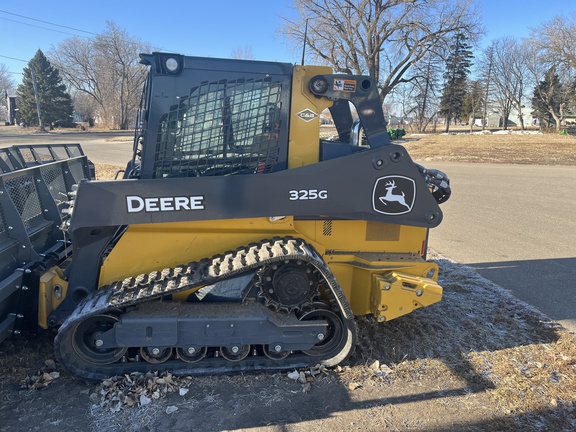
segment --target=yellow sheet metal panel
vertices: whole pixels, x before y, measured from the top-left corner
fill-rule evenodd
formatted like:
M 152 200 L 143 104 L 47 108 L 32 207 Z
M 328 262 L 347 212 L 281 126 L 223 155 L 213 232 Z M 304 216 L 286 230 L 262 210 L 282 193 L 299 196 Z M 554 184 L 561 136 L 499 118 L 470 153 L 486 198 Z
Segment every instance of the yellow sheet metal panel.
M 320 115 L 323 110 L 331 106 L 333 102 L 325 98 L 318 98 L 309 91 L 308 84 L 312 77 L 322 74 L 332 74 L 332 69 L 328 67 L 312 66 L 295 66 L 293 72 L 292 95 L 290 119 L 288 169 L 319 162 L 319 147 Z
M 319 243 L 327 250 L 346 251 L 379 252 L 396 252 L 424 254 L 428 231 L 424 228 L 376 222 L 341 220 L 324 220 L 320 221 L 295 221 L 294 224 L 297 231 Z
M 288 217 L 274 222 L 267 218 L 237 219 L 229 220 L 131 225 L 107 257 L 101 269 L 99 282 L 100 286 L 135 275 L 191 262 L 256 242 L 279 236 L 296 235 L 292 218 Z

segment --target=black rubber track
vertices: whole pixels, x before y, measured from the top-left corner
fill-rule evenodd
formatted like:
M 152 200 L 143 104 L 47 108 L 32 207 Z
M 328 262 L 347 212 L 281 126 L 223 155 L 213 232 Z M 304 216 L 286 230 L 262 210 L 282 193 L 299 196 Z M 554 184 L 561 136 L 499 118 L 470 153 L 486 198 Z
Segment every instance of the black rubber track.
M 110 284 L 90 294 L 76 309 L 61 326 L 55 340 L 56 358 L 76 376 L 90 380 L 97 380 L 133 372 L 169 371 L 177 375 L 199 375 L 284 370 L 319 365 L 334 366 L 343 362 L 352 354 L 356 341 L 356 324 L 349 304 L 341 288 L 325 263 L 313 248 L 302 240 L 288 237 L 267 240 L 197 262 L 140 275 Z M 285 263 L 286 260 L 303 261 L 317 269 L 326 284 L 332 311 L 340 318 L 342 326 L 341 340 L 331 352 L 324 356 L 310 356 L 298 352 L 280 360 L 274 360 L 262 355 L 251 355 L 242 361 L 232 362 L 220 357 L 207 357 L 196 363 L 187 363 L 174 358 L 161 364 L 154 364 L 143 361 L 122 361 L 105 365 L 92 364 L 78 355 L 74 347 L 74 330 L 81 322 L 96 315 L 105 314 L 120 316 L 127 306 L 134 306 L 196 287 L 215 283 L 276 263 Z

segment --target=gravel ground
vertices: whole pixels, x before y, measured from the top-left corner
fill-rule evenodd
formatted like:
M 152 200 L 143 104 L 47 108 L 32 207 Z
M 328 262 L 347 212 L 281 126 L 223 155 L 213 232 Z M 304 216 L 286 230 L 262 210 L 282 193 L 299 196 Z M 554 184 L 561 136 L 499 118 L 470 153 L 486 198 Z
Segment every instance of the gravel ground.
M 195 430 L 200 431 L 241 430 L 280 432 L 287 431 L 408 430 L 429 431 L 444 430 L 467 431 L 502 430 L 547 431 L 570 431 L 576 429 L 576 337 L 537 311 L 477 274 L 473 269 L 457 264 L 431 251 L 431 257 L 439 263 L 445 294 L 442 302 L 385 324 L 379 324 L 369 317 L 359 317 L 359 345 L 348 365 L 329 370 L 318 368 L 286 373 L 205 377 L 178 377 L 150 374 L 119 377 L 99 383 L 87 383 L 76 379 L 54 362 L 50 335 L 30 336 L 0 344 L 0 419 L 0 431 L 25 430 L 59 431 L 64 430 L 123 431 Z

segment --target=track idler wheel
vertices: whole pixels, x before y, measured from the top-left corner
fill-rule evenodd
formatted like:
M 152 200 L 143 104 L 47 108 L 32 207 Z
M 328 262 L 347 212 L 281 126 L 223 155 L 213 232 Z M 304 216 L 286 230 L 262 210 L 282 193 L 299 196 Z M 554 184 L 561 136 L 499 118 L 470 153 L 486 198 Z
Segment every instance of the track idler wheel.
M 99 339 L 99 335 L 111 329 L 118 320 L 114 315 L 106 314 L 101 315 L 96 315 L 78 324 L 73 331 L 71 340 L 73 349 L 82 360 L 95 365 L 104 365 L 113 363 L 121 359 L 127 351 L 126 347 L 108 348 L 101 348 L 103 342 Z
M 317 309 L 306 313 L 299 319 L 303 321 L 310 320 L 325 320 L 328 324 L 326 334 L 320 334 L 318 343 L 308 350 L 303 350 L 304 353 L 311 356 L 328 356 L 340 349 L 341 344 L 344 342 L 345 336 L 345 329 L 342 321 L 337 314 L 330 310 L 326 309 Z

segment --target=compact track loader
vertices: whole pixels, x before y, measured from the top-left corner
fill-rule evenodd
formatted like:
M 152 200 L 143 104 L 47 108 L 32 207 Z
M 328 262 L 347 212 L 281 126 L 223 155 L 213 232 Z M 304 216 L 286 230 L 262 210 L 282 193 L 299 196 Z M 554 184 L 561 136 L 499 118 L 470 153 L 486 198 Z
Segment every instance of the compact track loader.
M 450 197 L 449 181 L 443 173 L 414 164 L 404 147 L 390 143 L 375 80 L 365 76 L 333 74 L 331 68 L 266 62 L 191 57 L 165 53 L 142 54 L 141 60 L 150 70 L 143 92 L 133 154 L 120 180 L 94 182 L 91 166 L 79 145 L 21 146 L 0 150 L 0 339 L 37 327 L 54 331 L 56 358 L 77 376 L 92 380 L 136 371 L 169 370 L 177 374 L 207 374 L 240 371 L 278 370 L 318 364 L 333 366 L 345 361 L 354 350 L 356 335 L 355 315 L 371 314 L 381 323 L 441 300 L 437 265 L 426 261 L 427 233 L 443 219 L 438 204 Z M 335 139 L 319 139 L 320 113 L 329 109 L 338 133 Z

